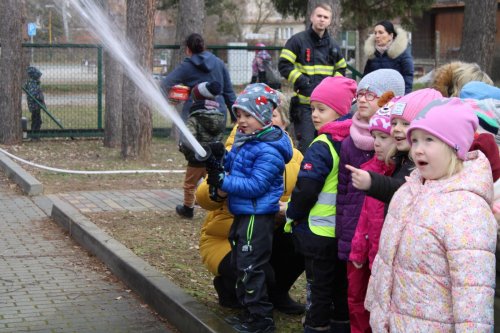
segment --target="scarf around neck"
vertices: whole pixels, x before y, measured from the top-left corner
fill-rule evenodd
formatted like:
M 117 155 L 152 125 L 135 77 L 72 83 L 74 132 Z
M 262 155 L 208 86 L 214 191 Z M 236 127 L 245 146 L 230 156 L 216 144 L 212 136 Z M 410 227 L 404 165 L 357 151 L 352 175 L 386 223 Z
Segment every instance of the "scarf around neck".
M 377 46 L 375 43 L 375 47 L 377 51 L 381 54 L 385 54 L 383 53 L 385 52 L 389 49 L 393 42 L 393 40 L 389 41 L 386 45 L 382 46 Z
M 369 128 L 369 123 L 363 121 L 358 118 L 358 113 L 356 112 L 352 118 L 352 124 L 350 128 L 350 135 L 355 145 L 358 149 L 366 151 L 370 151 L 374 150 L 374 139 L 371 135 Z
M 250 134 L 246 134 L 237 130 L 235 136 L 233 144 L 233 147 L 239 148 L 240 147 L 245 143 L 248 141 L 254 140 L 267 133 L 275 129 L 271 126 L 257 131 Z

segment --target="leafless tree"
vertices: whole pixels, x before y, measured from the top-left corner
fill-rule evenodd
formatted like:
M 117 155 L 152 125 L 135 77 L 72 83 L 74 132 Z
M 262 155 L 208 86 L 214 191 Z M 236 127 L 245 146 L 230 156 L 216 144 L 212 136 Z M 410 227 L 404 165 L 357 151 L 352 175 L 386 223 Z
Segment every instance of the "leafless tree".
M 105 107 L 105 118 L 104 139 L 103 143 L 105 147 L 116 148 L 121 146 L 122 136 L 122 98 L 123 76 L 123 69 L 121 64 L 115 60 L 107 51 L 104 55 L 105 92 L 106 90 Z M 125 0 L 107 0 L 107 10 L 110 17 L 118 29 L 124 31 L 126 26 L 126 7 Z
M 462 36 L 462 43 L 460 51 L 460 58 L 465 61 L 478 63 L 484 71 L 491 74 L 494 56 L 496 30 L 497 10 L 497 0 L 465 0 L 464 21 Z
M 22 65 L 22 35 L 23 24 L 22 23 L 22 2 L 15 0 L 4 0 L 0 2 L 0 45 L 1 43 L 0 65 L 0 142 L 4 144 L 16 144 L 20 143 L 22 139 L 21 116 L 21 97 L 22 75 L 24 68 Z
M 122 146 L 121 153 L 124 158 L 136 158 L 149 159 L 152 136 L 152 116 L 150 106 L 146 100 L 142 96 L 139 90 L 129 78 L 124 77 L 123 82 L 123 102 L 122 106 L 123 116 L 123 127 Z M 127 37 L 137 50 L 137 57 L 136 61 L 145 68 L 152 69 L 154 18 L 156 0 L 142 0 L 140 1 L 127 1 L 127 9 L 126 13 L 127 21 Z
M 271 1 L 269 0 L 256 0 L 256 6 L 258 11 L 253 31 L 253 33 L 259 33 L 260 30 L 267 21 L 268 19 L 272 14 L 274 9 Z

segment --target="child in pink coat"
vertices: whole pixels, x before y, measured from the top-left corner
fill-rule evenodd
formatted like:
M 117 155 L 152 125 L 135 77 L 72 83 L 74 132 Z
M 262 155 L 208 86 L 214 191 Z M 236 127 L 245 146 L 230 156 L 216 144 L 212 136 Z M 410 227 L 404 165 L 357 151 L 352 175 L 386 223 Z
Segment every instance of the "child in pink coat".
M 413 171 L 393 197 L 381 234 L 378 253 L 373 263 L 365 304 L 366 309 L 370 312 L 370 324 L 374 332 L 493 332 L 493 303 L 495 280 L 495 253 L 497 225 L 491 209 L 493 194 L 493 183 L 488 160 L 479 150 L 468 153 L 478 125 L 477 117 L 468 105 L 455 98 L 433 101 L 423 109 L 412 122 L 407 132 L 407 138 L 411 145 L 410 153 L 417 169 Z

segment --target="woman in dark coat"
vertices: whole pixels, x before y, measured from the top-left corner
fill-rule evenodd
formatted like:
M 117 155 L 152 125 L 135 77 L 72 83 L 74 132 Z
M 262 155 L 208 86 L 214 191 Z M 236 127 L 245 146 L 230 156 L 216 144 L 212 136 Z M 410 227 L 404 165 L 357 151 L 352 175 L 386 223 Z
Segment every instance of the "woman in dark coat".
M 412 91 L 414 68 L 413 61 L 408 44 L 408 33 L 401 28 L 394 28 L 394 25 L 389 21 L 381 21 L 375 25 L 373 34 L 365 41 L 364 51 L 365 55 L 368 59 L 364 71 L 363 76 L 376 70 L 384 68 L 393 69 L 397 71 L 403 76 L 405 83 L 405 95 Z

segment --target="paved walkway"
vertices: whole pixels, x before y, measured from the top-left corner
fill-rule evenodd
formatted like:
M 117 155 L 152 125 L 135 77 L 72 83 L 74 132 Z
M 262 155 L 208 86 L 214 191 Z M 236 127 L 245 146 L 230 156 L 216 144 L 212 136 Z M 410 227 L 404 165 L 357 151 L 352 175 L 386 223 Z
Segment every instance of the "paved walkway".
M 183 201 L 183 194 L 182 190 L 175 189 L 171 190 L 142 190 L 112 191 L 102 191 L 72 192 L 59 194 L 56 196 L 69 203 L 83 213 L 87 213 L 106 212 L 127 210 L 131 211 L 160 210 L 174 210 L 175 206 Z
M 66 235 L 47 217 L 47 213 L 34 202 L 40 202 L 40 198 L 30 198 L 18 193 L 10 187 L 3 174 L 0 175 L 0 332 L 152 332 L 170 332 L 165 325 L 157 318 L 121 283 L 112 277 L 95 258 L 91 257 Z M 156 198 L 163 196 L 178 196 L 176 192 L 152 191 L 139 191 L 135 194 L 114 191 L 101 193 L 97 192 L 73 193 L 61 195 L 63 199 L 69 202 L 82 211 L 125 209 L 139 209 L 155 203 Z M 105 196 L 107 205 L 99 206 L 96 202 L 100 195 Z M 172 198 L 172 206 L 179 198 Z

